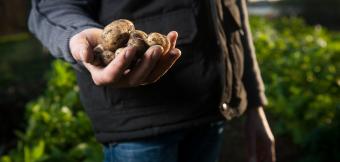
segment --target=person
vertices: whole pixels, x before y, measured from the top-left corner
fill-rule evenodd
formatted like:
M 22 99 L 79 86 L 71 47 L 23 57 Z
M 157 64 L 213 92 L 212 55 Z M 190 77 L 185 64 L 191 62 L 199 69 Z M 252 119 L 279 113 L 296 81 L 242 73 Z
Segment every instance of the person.
M 32 7 L 29 18 L 29 29 L 56 58 L 60 58 L 70 63 L 75 68 L 82 103 L 91 120 L 94 132 L 98 141 L 103 144 L 105 161 L 124 162 L 128 161 L 133 162 L 212 162 L 217 160 L 220 152 L 223 128 L 227 120 L 245 114 L 247 118 L 246 127 L 248 150 L 247 161 L 275 161 L 274 139 L 263 110 L 266 103 L 264 88 L 254 50 L 248 19 L 245 0 L 187 0 L 175 1 L 165 0 L 151 1 L 129 0 L 120 1 L 114 0 L 32 0 Z M 106 66 L 98 66 L 95 62 L 95 54 L 92 49 L 99 43 L 104 26 L 117 19 L 127 19 L 132 21 L 137 29 L 147 32 L 158 32 L 166 34 L 171 43 L 171 50 L 163 56 L 161 47 L 156 45 L 149 48 L 134 67 L 129 66 L 135 56 L 136 50 L 132 47 L 127 47 L 110 63 Z

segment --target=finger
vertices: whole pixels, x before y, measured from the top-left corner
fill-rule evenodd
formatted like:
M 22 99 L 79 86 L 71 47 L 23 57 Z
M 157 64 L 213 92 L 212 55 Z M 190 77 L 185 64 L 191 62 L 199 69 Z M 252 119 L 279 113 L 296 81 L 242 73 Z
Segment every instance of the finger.
M 276 160 L 276 155 L 275 148 L 275 144 L 273 144 L 271 148 L 271 158 L 272 160 L 270 161 L 275 162 Z
M 116 78 L 111 81 L 120 80 L 118 79 L 122 76 L 129 66 L 134 59 L 136 55 L 136 48 L 134 47 L 126 47 L 125 49 L 124 47 L 122 54 L 117 55 L 105 68 L 105 73 L 106 73 L 109 75 L 115 76 L 113 77 Z
M 128 81 L 131 86 L 138 85 L 144 83 L 145 79 L 151 72 L 155 66 L 159 59 L 162 54 L 162 50 L 161 46 L 155 45 L 157 46 L 153 46 L 148 49 L 140 62 L 136 67 L 134 67 L 127 77 L 129 81 Z
M 83 62 L 83 64 L 88 71 L 90 72 L 92 79 L 96 86 L 97 85 L 104 85 L 104 79 L 100 76 L 103 76 L 103 71 L 104 67 L 97 66 L 89 63 Z
M 94 76 L 95 75 L 100 75 L 102 73 L 103 69 L 103 67 L 96 66 L 89 63 L 83 62 L 85 63 L 83 63 L 85 67 L 90 73 L 93 78 Z
M 82 34 L 84 34 L 87 41 L 89 45 L 88 48 L 88 54 L 83 56 L 85 57 L 82 59 L 86 62 L 91 63 L 95 65 L 99 65 L 100 63 L 100 59 L 95 57 L 95 53 L 93 49 L 99 44 L 101 43 L 101 35 L 103 31 L 102 29 L 96 28 L 91 28 L 83 31 Z
M 127 68 L 135 57 L 136 49 L 134 48 L 128 47 L 123 50 L 122 54 L 119 55 L 105 67 L 94 66 L 90 64 L 85 64 L 85 68 L 86 66 L 90 72 L 93 79 L 93 80 L 97 86 L 98 85 L 114 84 L 119 82 Z
M 75 35 L 70 39 L 69 44 L 70 50 L 72 55 L 75 59 L 76 60 L 80 62 L 93 63 L 94 59 L 94 57 L 93 48 L 99 43 L 102 31 L 102 29 L 94 28 L 89 28 L 91 29 L 86 29 L 83 31 Z
M 89 43 L 88 42 L 86 38 L 83 34 L 80 33 L 72 37 L 69 43 L 71 53 L 75 60 L 79 61 L 83 61 L 87 62 L 88 58 Z
M 154 69 L 151 73 L 147 78 L 148 82 L 154 82 L 156 81 L 168 71 L 181 55 L 181 51 L 179 49 L 175 48 L 168 53 L 170 54 L 164 55 L 162 56 L 157 63 Z
M 83 47 L 83 49 L 81 49 L 80 57 L 83 62 L 89 63 L 93 63 L 94 61 L 94 54 L 91 46 L 87 45 L 88 46 Z
M 170 41 L 171 47 L 170 45 L 170 50 L 174 48 L 175 48 L 178 36 L 178 33 L 176 31 L 172 31 L 168 33 L 167 37 Z
M 89 28 L 91 29 L 87 29 L 82 32 L 83 33 L 87 36 L 86 37 L 87 40 L 93 48 L 97 45 L 101 43 L 101 35 L 103 31 L 103 29 L 95 28 Z

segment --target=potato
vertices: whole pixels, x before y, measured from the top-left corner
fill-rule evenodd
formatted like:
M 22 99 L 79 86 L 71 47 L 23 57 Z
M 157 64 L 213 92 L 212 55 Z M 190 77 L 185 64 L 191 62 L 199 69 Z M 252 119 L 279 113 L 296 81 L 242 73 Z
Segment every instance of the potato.
M 119 55 L 124 47 L 135 47 L 137 51 L 137 56 L 136 60 L 144 54 L 149 47 L 155 45 L 159 45 L 163 47 L 163 54 L 165 54 L 169 51 L 170 47 L 170 42 L 168 38 L 164 35 L 155 32 L 148 35 L 144 32 L 140 30 L 136 30 L 133 23 L 131 21 L 124 19 L 120 19 L 115 21 L 114 21 L 106 26 L 105 27 L 101 37 L 102 38 L 99 45 L 97 45 L 94 49 L 96 56 L 98 56 L 101 61 L 103 65 L 107 65 L 118 55 Z
M 144 32 L 139 30 L 135 30 L 130 33 L 130 38 L 127 45 L 128 46 L 136 47 L 137 53 L 137 57 L 141 57 L 145 52 L 148 48 L 149 46 L 146 44 L 145 39 L 147 38 L 147 34 Z
M 102 38 L 103 42 L 102 43 L 105 50 L 115 51 L 117 49 L 125 45 L 128 41 L 130 36 L 130 32 L 134 30 L 135 30 L 135 28 L 132 22 L 128 20 L 123 19 L 119 19 L 119 20 L 114 21 L 105 27 L 103 32 L 102 34 Z
M 170 42 L 166 36 L 159 33 L 150 33 L 147 38 L 146 42 L 149 46 L 158 45 L 162 46 L 164 51 L 163 50 L 163 54 L 169 53 L 168 52 L 170 48 Z

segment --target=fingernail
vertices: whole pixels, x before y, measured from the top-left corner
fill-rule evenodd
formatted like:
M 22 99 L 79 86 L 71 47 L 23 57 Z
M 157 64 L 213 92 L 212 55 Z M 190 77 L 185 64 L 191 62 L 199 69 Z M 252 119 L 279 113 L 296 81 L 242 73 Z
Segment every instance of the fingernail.
M 181 51 L 179 49 L 178 54 L 173 50 L 172 49 L 169 53 L 171 57 L 177 57 L 179 53 L 179 55 L 181 55 Z
M 160 53 L 155 50 L 154 50 L 152 54 L 152 59 L 157 60 L 159 59 L 160 55 Z
M 129 59 L 131 54 L 130 50 L 128 49 L 126 49 L 124 56 L 125 59 Z
M 130 59 L 134 56 L 132 55 L 136 52 L 131 48 L 127 48 L 129 49 L 126 49 L 126 51 L 124 55 L 124 58 L 126 59 Z

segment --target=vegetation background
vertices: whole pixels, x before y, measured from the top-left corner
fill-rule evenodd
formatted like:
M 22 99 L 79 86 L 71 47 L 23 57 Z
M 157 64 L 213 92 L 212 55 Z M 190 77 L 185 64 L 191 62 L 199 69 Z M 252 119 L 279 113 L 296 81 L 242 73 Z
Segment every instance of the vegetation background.
M 269 101 L 266 111 L 276 139 L 278 161 L 314 162 L 333 161 L 340 161 L 340 111 L 340 31 L 340 13 L 338 0 L 326 0 L 322 1 L 312 0 L 286 0 L 276 3 L 281 12 L 279 17 L 268 16 L 264 17 L 251 16 L 251 24 L 258 58 L 266 86 L 266 91 Z M 34 37 L 27 32 L 26 21 L 30 2 L 21 0 L 4 1 L 0 0 L 0 14 L 4 16 L 0 29 L 0 81 L 0 162 L 51 162 L 58 161 L 77 162 L 81 161 L 85 162 L 102 161 L 102 147 L 95 141 L 90 123 L 78 99 L 78 89 L 72 68 L 65 62 L 53 59 Z M 226 127 L 224 146 L 220 162 L 235 161 L 245 161 L 242 150 L 244 146 L 243 125 L 244 119 L 241 117 L 230 122 Z

